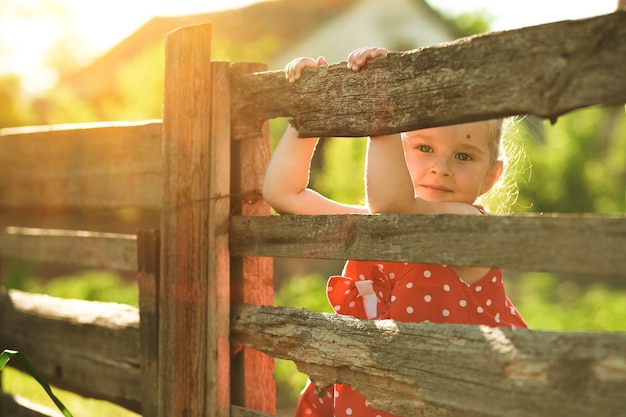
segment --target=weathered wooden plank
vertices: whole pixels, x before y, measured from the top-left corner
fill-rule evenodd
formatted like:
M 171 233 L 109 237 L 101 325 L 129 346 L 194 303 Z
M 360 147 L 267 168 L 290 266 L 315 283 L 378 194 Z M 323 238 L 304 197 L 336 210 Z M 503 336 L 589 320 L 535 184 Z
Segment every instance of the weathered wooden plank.
M 47 381 L 56 386 L 86 397 L 106 400 L 137 412 L 141 410 L 139 339 L 139 314 L 136 308 L 120 304 L 63 299 L 37 294 L 30 294 L 12 290 L 7 293 L 0 294 L 0 346 L 23 352 Z
M 626 407 L 626 333 L 557 333 L 463 325 L 424 323 L 403 323 L 390 320 L 371 321 L 330 314 L 315 314 L 303 309 L 252 306 L 247 305 L 234 308 L 232 334 L 234 339 L 276 357 L 296 361 L 300 370 L 307 373 L 319 389 L 334 383 L 348 383 L 364 395 L 373 407 L 384 409 L 398 415 L 415 416 L 536 416 L 554 417 L 578 415 L 609 416 L 622 415 Z
M 44 203 L 39 209 L 35 207 L 27 209 L 22 208 L 0 209 L 0 230 L 9 227 L 18 227 L 47 229 L 78 230 L 125 234 L 136 234 L 137 230 L 159 229 L 160 225 L 160 209 L 143 210 L 139 209 L 112 209 L 94 210 L 90 209 L 68 210 L 49 210 Z
M 467 216 L 455 215 L 363 215 L 325 216 L 284 216 L 248 217 L 233 216 L 231 220 L 230 243 L 232 254 L 242 256 L 273 256 L 330 259 L 354 259 L 436 263 L 454 265 L 491 266 L 524 271 L 535 271 L 625 275 L 626 267 L 626 218 L 619 216 L 566 215 Z
M 140 333 L 141 381 L 141 412 L 143 416 L 157 416 L 158 392 L 158 359 L 159 323 L 158 309 L 160 266 L 160 230 L 151 230 L 149 231 L 140 231 L 137 236 L 137 279 L 139 294 Z
M 106 123 L 46 126 L 37 128 L 1 129 L 0 134 L 0 206 L 10 208 L 25 208 L 34 207 L 55 209 L 68 207 L 81 208 L 119 208 L 130 207 L 155 208 L 161 205 L 161 185 L 162 165 L 161 153 L 162 125 L 159 120 L 137 123 Z
M 64 263 L 87 268 L 133 271 L 137 269 L 136 235 L 131 235 L 67 230 L 9 227 L 4 232 L 0 229 L 0 256 L 43 262 Z
M 270 158 L 269 125 L 267 121 L 261 135 L 231 143 L 231 214 L 250 216 L 266 216 L 270 214 L 270 206 L 262 199 L 261 192 L 264 175 Z M 259 351 L 242 346 L 236 348 L 237 354 L 232 358 L 231 367 L 232 392 L 231 397 L 233 403 L 244 407 L 272 414 L 276 414 L 276 385 L 273 377 L 274 365 L 273 359 Z M 231 262 L 231 302 L 264 305 L 272 305 L 274 296 L 273 291 L 273 257 L 232 257 Z M 231 75 L 260 71 L 267 68 L 266 64 L 236 63 L 231 66 Z
M 13 417 L 62 417 L 62 414 L 59 412 L 35 403 L 18 395 L 12 395 L 0 392 L 0 416 Z
M 233 117 L 237 122 L 232 136 L 239 138 L 257 135 L 265 119 L 282 116 L 291 117 L 303 136 L 368 136 L 522 114 L 529 114 L 552 119 L 574 109 L 599 104 L 621 104 L 626 102 L 626 80 L 622 74 L 626 65 L 626 11 L 582 20 L 560 22 L 460 39 L 456 42 L 420 49 L 407 53 L 395 53 L 368 63 L 367 67 L 358 73 L 348 70 L 344 62 L 305 70 L 300 81 L 289 85 L 281 71 L 233 77 Z
M 158 415 L 162 417 L 179 416 L 197 417 L 206 416 L 227 417 L 230 407 L 229 284 L 228 221 L 230 182 L 230 107 L 228 63 L 210 63 L 211 35 L 209 24 L 182 28 L 171 33 L 166 39 L 166 71 L 164 105 L 164 173 L 161 267 L 161 279 L 159 285 L 159 387 Z
M 212 77 L 211 106 L 211 132 L 209 140 L 210 150 L 209 163 L 206 167 L 210 182 L 208 212 L 208 218 L 200 219 L 207 222 L 206 228 L 209 244 L 207 256 L 208 263 L 209 307 L 205 312 L 203 319 L 208 323 L 207 336 L 210 345 L 205 354 L 212 355 L 208 370 L 211 374 L 211 383 L 215 385 L 209 387 L 215 392 L 210 399 L 213 403 L 215 417 L 229 417 L 231 402 L 231 357 L 230 334 L 230 305 L 231 291 L 230 260 L 228 226 L 230 211 L 230 198 L 227 197 L 231 190 L 231 159 L 230 66 L 229 62 L 213 62 L 211 66 Z M 192 328 L 190 335 L 195 336 Z M 204 413 L 197 416 L 203 417 Z M 204 116 L 199 114 L 200 119 Z

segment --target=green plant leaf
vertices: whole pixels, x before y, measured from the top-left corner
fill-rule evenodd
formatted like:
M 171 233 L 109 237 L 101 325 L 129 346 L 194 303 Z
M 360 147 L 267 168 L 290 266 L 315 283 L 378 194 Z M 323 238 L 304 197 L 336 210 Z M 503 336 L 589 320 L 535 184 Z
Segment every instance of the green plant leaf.
M 39 383 L 65 417 L 73 417 L 69 411 L 57 397 L 53 393 L 50 386 L 39 374 L 34 367 L 26 357 L 26 356 L 19 352 L 14 350 L 5 349 L 0 355 L 0 372 L 12 358 L 19 366 Z

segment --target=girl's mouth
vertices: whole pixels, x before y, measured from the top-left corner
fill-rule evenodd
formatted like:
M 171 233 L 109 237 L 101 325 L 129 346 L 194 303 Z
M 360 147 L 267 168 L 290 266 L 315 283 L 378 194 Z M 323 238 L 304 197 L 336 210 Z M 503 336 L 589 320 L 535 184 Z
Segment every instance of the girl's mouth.
M 453 191 L 445 187 L 433 184 L 423 184 L 422 187 L 432 191 L 441 192 L 450 192 Z

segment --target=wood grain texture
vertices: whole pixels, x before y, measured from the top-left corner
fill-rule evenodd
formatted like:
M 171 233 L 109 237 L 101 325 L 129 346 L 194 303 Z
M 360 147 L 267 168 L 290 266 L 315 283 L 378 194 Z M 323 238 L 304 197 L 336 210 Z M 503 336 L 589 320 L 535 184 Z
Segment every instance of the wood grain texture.
M 158 397 L 159 337 L 159 310 L 158 306 L 159 296 L 160 266 L 160 230 L 150 230 L 148 231 L 140 231 L 137 236 L 137 281 L 139 293 L 140 333 L 141 361 L 141 415 L 146 416 L 158 416 Z
M 216 388 L 207 361 L 215 361 L 215 345 L 209 345 L 206 315 L 209 308 L 208 266 L 206 260 L 209 249 L 207 222 L 210 191 L 210 182 L 208 174 L 211 100 L 210 31 L 195 26 L 176 30 L 168 36 L 166 42 L 166 70 L 164 104 L 164 150 L 163 206 L 161 236 L 162 243 L 160 288 L 158 304 L 159 318 L 158 416 L 163 417 L 177 415 L 200 416 L 214 414 L 216 405 L 208 398 L 215 398 L 206 391 Z M 197 114 L 205 115 L 201 120 L 195 121 Z M 176 351 L 186 354 L 175 355 Z M 206 355 L 210 349 L 212 356 Z
M 159 284 L 159 320 L 158 415 L 162 417 L 179 416 L 196 417 L 207 416 L 226 417 L 230 407 L 230 348 L 228 336 L 230 304 L 228 242 L 228 226 L 230 180 L 230 113 L 228 63 L 211 63 L 211 33 L 209 24 L 181 28 L 171 33 L 166 40 L 166 71 L 164 105 L 164 174 L 161 267 L 161 278 Z
M 464 38 L 454 42 L 420 49 L 406 53 L 394 53 L 371 62 L 358 73 L 347 69 L 345 62 L 304 70 L 301 80 L 293 84 L 287 82 L 282 71 L 277 71 L 233 77 L 233 118 L 238 122 L 233 132 L 234 139 L 257 135 L 264 120 L 281 116 L 290 117 L 302 136 L 359 136 L 377 135 L 507 116 L 529 114 L 551 119 L 575 109 L 598 104 L 621 104 L 626 102 L 626 80 L 623 75 L 626 64 L 626 11 L 582 20 L 561 22 Z
M 17 350 L 25 354 L 35 367 L 50 384 L 86 397 L 105 400 L 137 412 L 141 411 L 140 372 L 139 313 L 136 308 L 120 304 L 63 299 L 37 294 L 30 294 L 12 290 L 7 293 L 0 293 L 0 346 Z
M 214 417 L 229 417 L 231 401 L 231 366 L 230 319 L 231 277 L 228 226 L 230 212 L 231 166 L 230 64 L 226 62 L 212 62 L 211 67 L 212 74 L 211 115 L 210 157 L 209 162 L 210 196 L 206 232 L 209 239 L 209 250 L 206 255 L 208 260 L 209 306 L 203 319 L 208 323 L 208 341 L 215 344 L 215 354 L 210 348 L 206 353 L 210 358 L 208 371 L 214 380 L 215 387 L 210 386 L 207 393 L 215 408 Z
M 295 361 L 301 371 L 307 373 L 320 390 L 333 383 L 348 383 L 363 394 L 373 407 L 383 409 L 397 415 L 414 416 L 537 416 L 553 417 L 579 415 L 610 416 L 620 415 L 626 407 L 626 363 L 626 334 L 536 332 L 479 326 L 425 323 L 403 323 L 390 320 L 370 321 L 332 314 L 316 314 L 299 308 L 248 306 L 239 306 L 233 311 L 232 332 L 234 339 L 276 357 Z
M 234 255 L 297 257 L 323 259 L 353 259 L 435 263 L 453 265 L 492 266 L 523 271 L 537 271 L 625 275 L 626 267 L 626 222 L 622 216 L 562 215 L 547 216 L 533 215 L 505 216 L 417 215 L 372 215 L 231 217 L 231 250 Z
M 231 142 L 231 214 L 247 216 L 266 216 L 270 214 L 270 207 L 262 198 L 261 193 L 264 175 L 270 159 L 270 148 L 269 125 L 267 121 L 259 136 Z M 232 393 L 231 398 L 233 403 L 250 409 L 272 414 L 276 414 L 276 384 L 273 377 L 274 365 L 273 359 L 259 351 L 242 346 L 234 346 L 236 353 L 232 359 Z M 274 301 L 273 257 L 231 257 L 231 299 L 233 303 L 245 303 L 261 305 L 272 305 Z M 231 66 L 231 76 L 265 70 L 268 65 L 255 63 L 236 63 Z
M 161 205 L 161 194 L 162 160 L 161 156 L 162 126 L 160 120 L 136 123 L 109 123 L 64 125 L 36 128 L 3 129 L 0 133 L 0 208 L 29 208 L 36 207 L 40 209 L 81 208 L 85 209 L 138 207 L 143 208 L 155 208 Z
M 0 256 L 39 262 L 48 262 L 61 263 L 91 269 L 111 269 L 123 271 L 137 271 L 137 261 L 136 236 L 132 235 L 65 230 L 28 228 L 10 227 L 0 231 Z

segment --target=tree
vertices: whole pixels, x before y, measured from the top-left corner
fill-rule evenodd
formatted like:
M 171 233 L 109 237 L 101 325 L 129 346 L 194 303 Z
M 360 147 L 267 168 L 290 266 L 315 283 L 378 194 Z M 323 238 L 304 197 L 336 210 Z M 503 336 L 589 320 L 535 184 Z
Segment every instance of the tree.
M 18 77 L 13 75 L 0 76 L 0 108 L 2 108 L 2 112 L 0 112 L 0 128 L 7 127 L 21 126 L 33 122 L 33 118 L 29 117 L 29 110 L 31 103 L 23 93 L 21 83 Z
M 554 125 L 534 120 L 536 132 L 523 131 L 525 145 L 531 164 L 531 180 L 521 184 L 519 208 L 523 211 L 574 213 L 625 213 L 626 181 L 626 119 L 623 108 L 624 107 L 594 107 L 570 113 L 560 118 Z

